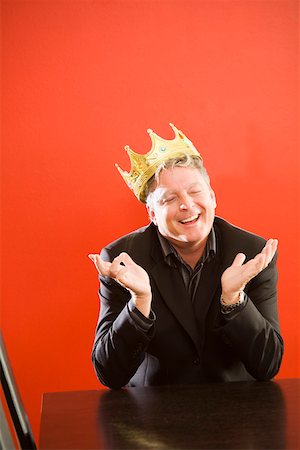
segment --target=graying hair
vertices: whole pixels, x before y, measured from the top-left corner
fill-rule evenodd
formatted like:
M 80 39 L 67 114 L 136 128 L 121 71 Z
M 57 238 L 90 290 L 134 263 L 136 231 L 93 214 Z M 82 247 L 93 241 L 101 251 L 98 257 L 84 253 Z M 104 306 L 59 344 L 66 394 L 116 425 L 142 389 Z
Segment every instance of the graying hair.
M 203 177 L 206 183 L 210 186 L 210 179 L 208 174 L 200 158 L 196 156 L 190 155 L 182 155 L 182 156 L 170 159 L 164 162 L 157 168 L 155 173 L 148 181 L 146 185 L 145 190 L 146 204 L 150 205 L 152 201 L 152 195 L 150 195 L 154 192 L 157 182 L 158 184 L 160 174 L 163 170 L 167 170 L 176 167 L 191 167 L 197 169 Z

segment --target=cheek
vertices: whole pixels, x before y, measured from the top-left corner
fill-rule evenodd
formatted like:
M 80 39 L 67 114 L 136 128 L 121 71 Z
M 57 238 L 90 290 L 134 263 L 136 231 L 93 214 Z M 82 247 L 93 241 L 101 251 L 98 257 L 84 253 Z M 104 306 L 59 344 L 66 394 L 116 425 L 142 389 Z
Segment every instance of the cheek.
M 165 211 L 161 211 L 160 214 L 156 216 L 157 222 L 157 223 L 161 228 L 165 228 L 169 226 L 169 225 L 172 221 L 172 215 L 169 211 L 163 210 Z
M 164 221 L 165 225 L 170 229 L 176 229 L 178 225 L 178 221 L 175 215 L 173 214 L 169 214 L 165 216 Z
M 211 210 L 211 211 L 215 210 L 216 206 L 216 203 L 214 199 L 212 198 L 207 199 L 204 203 L 203 201 L 202 206 L 207 210 Z

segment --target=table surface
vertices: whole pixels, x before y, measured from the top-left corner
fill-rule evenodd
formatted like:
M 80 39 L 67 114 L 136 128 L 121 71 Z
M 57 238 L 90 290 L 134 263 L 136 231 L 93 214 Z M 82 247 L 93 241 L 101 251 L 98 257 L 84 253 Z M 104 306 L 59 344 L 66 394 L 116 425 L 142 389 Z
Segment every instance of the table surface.
M 300 449 L 300 425 L 299 421 L 300 401 L 300 379 L 286 379 L 268 382 L 239 382 L 215 383 L 195 385 L 130 388 L 115 391 L 103 389 L 96 391 L 80 391 L 43 394 L 40 439 L 39 449 L 159 449 L 295 449 Z

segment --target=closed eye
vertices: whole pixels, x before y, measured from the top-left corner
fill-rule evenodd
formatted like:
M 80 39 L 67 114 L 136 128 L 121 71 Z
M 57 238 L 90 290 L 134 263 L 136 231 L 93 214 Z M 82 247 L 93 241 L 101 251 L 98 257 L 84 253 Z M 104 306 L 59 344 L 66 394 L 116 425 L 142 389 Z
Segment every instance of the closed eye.
M 176 197 L 177 196 L 167 196 L 169 197 L 162 198 L 161 201 L 162 204 L 168 204 L 174 201 L 175 201 Z
M 195 195 L 200 194 L 203 192 L 200 190 L 194 190 L 189 192 L 190 195 Z

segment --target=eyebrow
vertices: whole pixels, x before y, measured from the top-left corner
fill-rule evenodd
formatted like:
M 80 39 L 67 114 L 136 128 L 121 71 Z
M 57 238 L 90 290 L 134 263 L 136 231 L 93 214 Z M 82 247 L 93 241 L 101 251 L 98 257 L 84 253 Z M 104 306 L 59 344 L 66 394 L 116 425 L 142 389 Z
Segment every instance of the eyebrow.
M 162 185 L 163 186 L 158 186 L 155 190 L 156 193 L 157 191 L 157 200 L 161 200 L 164 196 L 173 195 L 177 195 L 177 190 L 173 190 L 173 189 L 168 190 L 166 186 Z M 186 188 L 188 190 L 193 188 L 197 186 L 202 187 L 203 185 L 202 183 L 197 181 L 193 183 Z M 162 189 L 166 189 L 165 191 Z
M 154 190 L 156 191 L 163 190 L 165 187 L 166 191 L 163 193 L 175 193 L 178 191 L 172 189 L 168 190 L 166 186 L 162 185 L 163 186 L 159 186 Z M 186 189 L 188 190 L 192 188 L 197 186 L 201 187 L 204 185 L 200 182 L 195 182 L 185 188 Z

